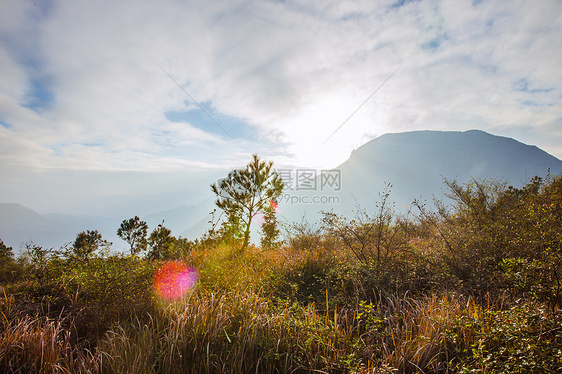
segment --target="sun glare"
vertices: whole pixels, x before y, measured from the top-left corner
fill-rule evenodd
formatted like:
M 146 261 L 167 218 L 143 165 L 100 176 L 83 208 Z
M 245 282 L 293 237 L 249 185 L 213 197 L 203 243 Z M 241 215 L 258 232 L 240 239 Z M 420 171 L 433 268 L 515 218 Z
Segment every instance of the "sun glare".
M 373 131 L 373 119 L 367 107 L 354 114 L 360 99 L 343 93 L 333 95 L 320 98 L 315 102 L 308 105 L 306 109 L 287 121 L 283 126 L 288 137 L 291 141 L 291 152 L 297 157 L 297 163 L 308 167 L 333 168 L 344 162 L 348 158 L 350 153 L 357 144 L 357 139 L 362 139 L 365 133 Z

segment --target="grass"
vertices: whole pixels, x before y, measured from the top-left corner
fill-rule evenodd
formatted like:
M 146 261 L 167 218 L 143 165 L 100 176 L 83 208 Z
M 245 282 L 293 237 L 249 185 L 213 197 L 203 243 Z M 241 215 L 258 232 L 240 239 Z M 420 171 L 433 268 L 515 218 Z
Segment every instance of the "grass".
M 0 372 L 111 373 L 353 373 L 420 373 L 489 372 L 500 364 L 489 357 L 506 355 L 491 345 L 499 343 L 497 336 L 501 330 L 516 351 L 522 338 L 530 346 L 545 346 L 551 356 L 550 367 L 559 368 L 559 357 L 552 345 L 561 343 L 562 318 L 550 315 L 539 305 L 524 303 L 515 308 L 506 298 L 480 299 L 452 293 L 435 292 L 420 296 L 397 295 L 385 296 L 382 291 L 372 293 L 372 299 L 346 303 L 341 295 L 329 295 L 337 290 L 325 281 L 315 284 L 322 292 L 313 290 L 310 302 L 283 297 L 286 286 L 276 274 L 297 280 L 319 274 L 328 275 L 327 261 L 333 265 L 342 253 L 328 260 L 313 252 L 307 254 L 287 248 L 279 251 L 261 251 L 254 247 L 241 258 L 231 258 L 227 247 L 194 253 L 186 262 L 201 269 L 201 281 L 182 299 L 172 304 L 153 299 L 156 306 L 149 312 L 115 321 L 91 351 L 71 337 L 71 320 L 18 316 L 13 295 L 3 294 L 1 309 L 3 318 L 0 351 Z M 542 358 L 541 350 L 536 348 L 535 359 Z M 538 322 L 534 324 L 524 316 L 533 316 Z M 519 318 L 507 318 L 514 312 Z
M 0 337 L 0 371 L 4 373 L 99 373 L 98 363 L 94 354 L 87 350 L 76 348 L 71 340 L 70 333 L 63 325 L 61 321 L 26 317 L 19 319 L 15 319 L 9 323 L 5 323 L 2 327 L 2 333 Z

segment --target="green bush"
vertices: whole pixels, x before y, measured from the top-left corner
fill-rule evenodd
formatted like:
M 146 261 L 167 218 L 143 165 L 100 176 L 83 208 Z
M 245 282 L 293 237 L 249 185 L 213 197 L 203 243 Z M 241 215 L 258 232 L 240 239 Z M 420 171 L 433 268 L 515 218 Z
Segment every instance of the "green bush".
M 474 339 L 460 354 L 461 359 L 458 365 L 458 373 L 562 373 L 562 314 L 552 314 L 539 306 L 527 302 L 502 311 L 485 310 L 482 317 L 478 319 L 458 321 L 458 328 L 474 330 Z
M 562 268 L 562 176 L 536 179 L 519 189 L 488 181 L 474 181 L 464 185 L 446 181 L 454 204 L 437 203 L 435 212 L 418 203 L 420 215 L 414 219 L 396 216 L 386 203 L 386 194 L 376 216 L 359 215 L 354 221 L 326 213 L 323 227 L 304 223 L 287 227 L 287 245 L 259 247 L 252 245 L 240 253 L 240 243 L 214 234 L 195 242 L 171 237 L 166 230 L 160 230 L 165 241 L 153 241 L 151 260 L 87 250 L 85 256 L 77 256 L 73 247 L 54 251 L 29 243 L 25 254 L 16 260 L 9 249 L 0 246 L 2 292 L 0 296 L 0 370 L 18 372 L 105 372 L 158 373 L 243 372 L 418 373 L 541 373 L 562 372 L 562 321 L 560 311 Z M 176 303 L 154 298 L 152 282 L 155 270 L 167 259 L 178 259 L 199 271 L 198 285 Z M 37 360 L 40 347 L 44 359 Z
M 74 327 L 78 335 L 94 341 L 98 340 L 112 324 L 122 319 L 137 316 L 142 318 L 145 314 L 153 312 L 154 305 L 152 287 L 152 276 L 156 265 L 130 256 L 115 255 L 104 258 L 94 258 L 85 263 L 77 264 L 69 269 L 57 279 L 68 295 L 72 295 L 74 306 L 80 310 L 74 321 Z

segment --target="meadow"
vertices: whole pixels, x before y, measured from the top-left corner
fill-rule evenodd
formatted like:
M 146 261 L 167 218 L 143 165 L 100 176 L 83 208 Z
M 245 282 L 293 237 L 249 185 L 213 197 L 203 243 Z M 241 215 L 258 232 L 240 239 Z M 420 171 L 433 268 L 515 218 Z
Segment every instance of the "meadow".
M 67 255 L 69 251 L 44 249 L 31 243 L 17 259 L 4 245 L 0 258 L 0 372 L 13 373 L 552 373 L 562 372 L 562 320 L 561 307 L 562 249 L 562 176 L 534 179 L 519 189 L 494 181 L 474 181 L 465 185 L 445 180 L 453 204 L 414 202 L 415 209 L 408 215 L 395 214 L 387 192 L 375 204 L 374 216 L 360 211 L 353 220 L 327 212 L 321 222 L 284 225 L 284 240 L 240 251 L 241 237 L 209 234 L 196 241 L 177 240 L 162 258 L 98 251 L 83 259 Z M 197 281 L 172 301 L 158 294 L 154 284 L 156 271 L 173 259 L 197 273 Z

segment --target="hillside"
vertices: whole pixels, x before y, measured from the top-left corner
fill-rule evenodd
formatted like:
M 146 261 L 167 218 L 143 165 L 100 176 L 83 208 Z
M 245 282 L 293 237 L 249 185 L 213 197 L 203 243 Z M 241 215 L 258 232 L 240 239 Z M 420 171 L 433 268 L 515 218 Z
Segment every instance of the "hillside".
M 315 219 L 319 210 L 327 211 L 331 210 L 349 215 L 358 205 L 364 209 L 372 209 L 388 183 L 392 185 L 390 199 L 394 202 L 397 211 L 406 212 L 414 199 L 425 200 L 431 204 L 433 197 L 443 198 L 443 178 L 464 183 L 472 179 L 489 179 L 500 180 L 516 187 L 522 186 L 534 176 L 546 176 L 549 172 L 554 175 L 562 174 L 562 161 L 534 146 L 523 144 L 513 139 L 494 135 L 477 130 L 463 132 L 425 131 L 385 134 L 369 142 L 352 152 L 349 159 L 333 170 L 340 172 L 342 188 L 338 191 L 299 191 L 295 190 L 288 192 L 293 195 L 320 196 L 337 196 L 336 203 L 318 204 L 296 204 L 283 207 L 287 217 L 293 220 L 306 213 L 307 217 Z M 322 183 L 318 179 L 317 186 Z

